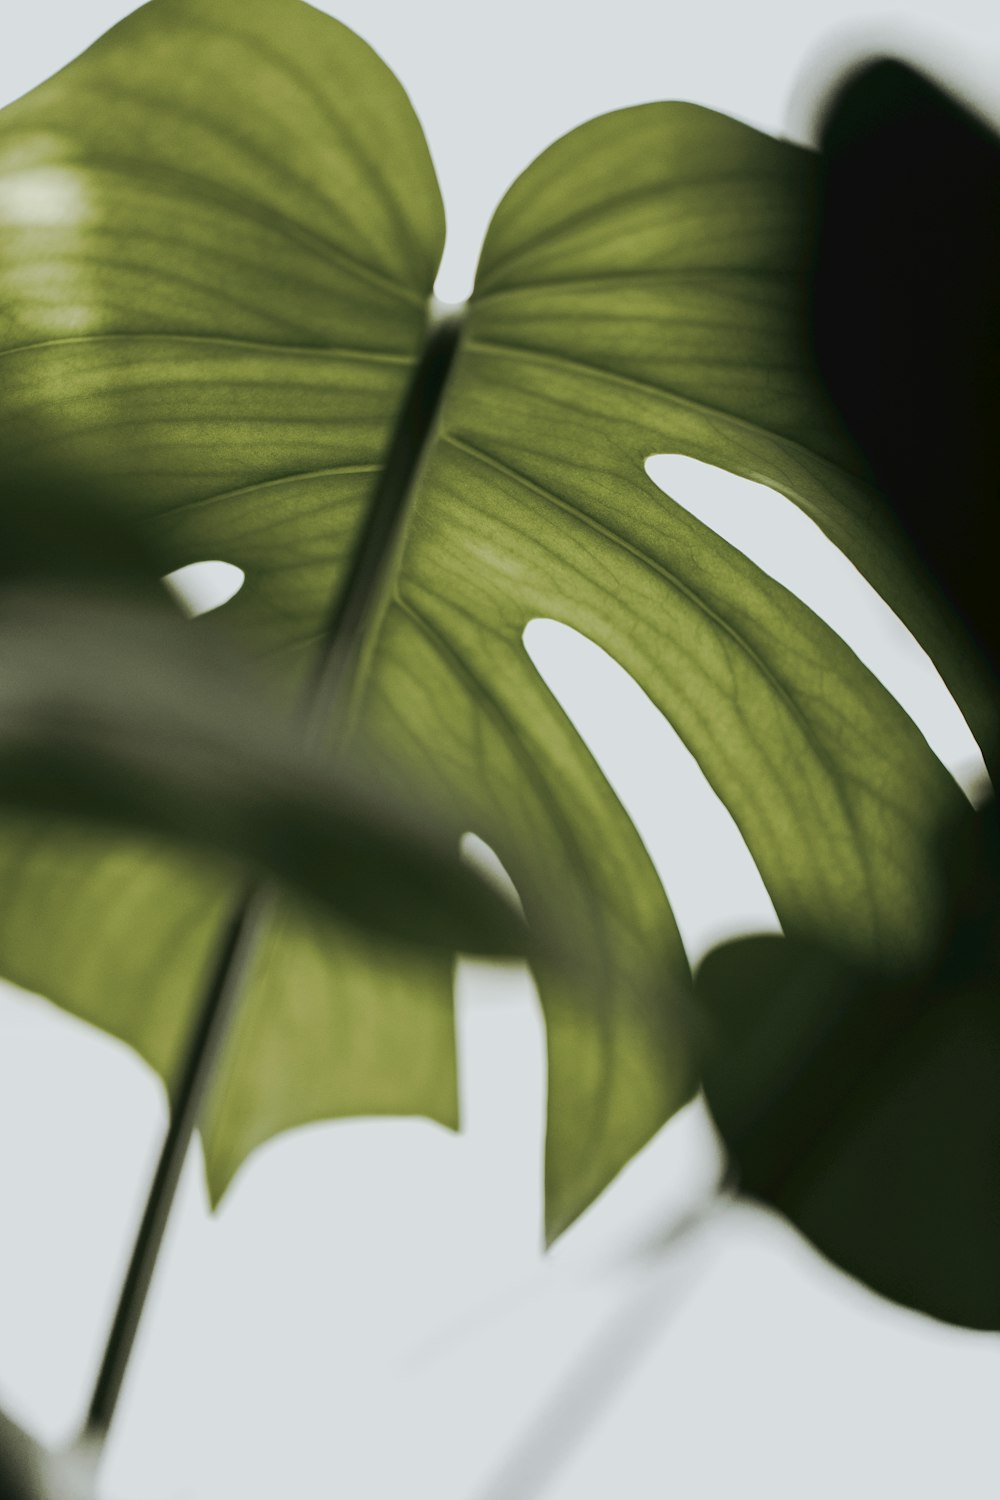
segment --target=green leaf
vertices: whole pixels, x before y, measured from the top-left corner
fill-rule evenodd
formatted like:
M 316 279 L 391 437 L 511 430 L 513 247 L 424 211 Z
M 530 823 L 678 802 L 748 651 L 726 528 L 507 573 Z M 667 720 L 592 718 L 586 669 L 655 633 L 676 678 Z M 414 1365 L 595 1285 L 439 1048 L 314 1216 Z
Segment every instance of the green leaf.
M 848 961 L 831 949 L 780 938 L 758 937 L 722 946 L 707 957 L 698 976 L 698 994 L 707 1015 L 704 1091 L 739 1175 L 740 1189 L 782 1210 L 828 1257 L 876 1290 L 920 1311 L 970 1327 L 1000 1330 L 1000 1094 L 1000 854 L 995 803 L 978 815 L 972 839 L 964 826 L 957 856 L 952 850 L 951 911 L 946 931 L 930 962 L 897 981 Z
M 820 373 L 874 470 L 915 552 L 914 561 L 936 579 L 956 615 L 955 632 L 963 647 L 960 659 L 942 666 L 990 763 L 1000 745 L 996 683 L 1000 662 L 994 571 L 985 538 L 993 532 L 1000 476 L 1000 135 L 935 82 L 895 59 L 873 59 L 846 79 L 827 102 L 821 140 L 822 230 L 810 300 L 814 344 Z
M 979 1328 L 1000 1329 L 1000 1106 L 996 1084 L 1000 1061 L 1000 853 L 995 802 L 975 817 L 958 820 L 942 853 L 945 929 L 923 965 L 896 978 L 850 960 L 831 946 L 766 938 L 727 945 L 707 958 L 697 983 L 710 1028 L 703 1084 L 745 1190 L 780 1209 L 839 1265 L 890 1297 L 941 1318 Z M 965 705 L 989 758 L 997 749 L 995 590 L 984 540 L 990 535 L 999 471 L 995 415 L 997 352 L 1000 140 L 938 86 L 898 62 L 878 59 L 851 75 L 828 100 L 822 138 L 822 232 L 810 296 L 818 367 L 888 494 L 921 563 L 957 608 L 956 631 L 965 641 L 972 692 Z
M 140 536 L 93 491 L 50 468 L 47 473 L 9 473 L 0 523 L 0 809 L 15 815 L 58 815 L 83 828 L 147 833 L 178 847 L 193 848 L 263 880 L 275 880 L 381 941 L 508 956 L 524 954 L 526 933 L 508 902 L 466 864 L 419 808 L 394 800 L 369 767 L 344 758 L 334 767 L 270 701 L 271 687 L 229 644 L 191 630 L 171 606 Z M 550 953 L 557 953 L 558 934 L 551 930 Z
M 383 940 L 508 955 L 523 953 L 523 925 L 487 882 L 472 872 L 415 807 L 396 804 L 367 768 L 344 760 L 334 768 L 304 740 L 302 728 L 272 709 L 268 686 L 242 657 L 212 638 L 192 631 L 171 606 L 140 540 L 86 488 L 75 487 L 70 501 L 66 477 L 9 475 L 0 525 L 0 807 L 11 814 L 57 814 L 85 827 L 139 831 L 228 860 L 262 878 L 273 878 Z
M 85 830 L 139 832 L 200 851 L 284 884 L 319 908 L 327 908 L 375 941 L 512 956 L 525 951 L 521 924 L 511 908 L 409 809 L 394 805 L 376 781 L 357 767 L 335 769 L 303 746 L 294 726 L 267 714 L 267 696 L 238 660 L 200 640 L 164 610 L 45 589 L 8 589 L 0 593 L 0 805 L 23 822 L 23 814 L 59 815 Z
M 649 453 L 679 451 L 770 483 L 814 515 L 926 638 L 936 618 L 889 545 L 893 535 L 860 463 L 816 387 L 801 335 L 803 285 L 813 226 L 815 171 L 810 155 L 694 106 L 662 104 L 610 114 L 558 141 L 512 188 L 493 221 L 437 423 L 425 442 L 417 486 L 364 615 L 348 710 L 329 731 L 331 753 L 350 748 L 407 797 L 437 807 L 444 832 L 475 831 L 498 851 L 535 927 L 558 918 L 573 935 L 585 983 L 550 964 L 536 966 L 549 1042 L 548 1231 L 559 1232 L 689 1095 L 697 1079 L 688 1023 L 686 958 L 654 871 L 629 821 L 529 660 L 520 637 L 531 619 L 549 615 L 581 630 L 619 659 L 676 726 L 743 830 L 787 930 L 895 964 L 922 945 L 936 896 L 926 838 L 959 795 L 906 716 L 836 637 L 803 606 L 660 492 L 642 471 Z M 209 557 L 243 568 L 246 587 L 197 629 L 239 633 L 289 703 L 301 690 L 369 508 L 427 325 L 429 293 L 444 234 L 440 200 L 422 134 L 397 83 L 355 36 L 296 0 L 154 0 L 0 120 L 0 213 L 6 223 L 0 293 L 7 310 L 2 377 L 8 451 L 50 451 L 122 485 L 163 572 Z M 450 964 L 407 964 L 287 905 L 276 918 L 239 1016 L 205 1129 L 209 1174 L 217 1194 L 255 1143 L 298 1121 L 347 1113 L 414 1112 L 455 1119 Z M 228 894 L 138 843 L 106 851 L 26 831 L 3 851 L 0 965 L 129 1040 L 169 1079 Z

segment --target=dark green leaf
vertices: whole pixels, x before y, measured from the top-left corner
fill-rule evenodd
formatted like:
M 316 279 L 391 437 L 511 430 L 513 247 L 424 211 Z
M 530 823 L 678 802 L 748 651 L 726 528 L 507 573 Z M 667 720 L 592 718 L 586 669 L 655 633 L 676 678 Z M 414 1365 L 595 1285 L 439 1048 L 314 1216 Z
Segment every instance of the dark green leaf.
M 707 1015 L 704 1092 L 738 1171 L 741 1189 L 784 1212 L 826 1255 L 879 1292 L 936 1317 L 978 1328 L 1000 1329 L 1000 885 L 1000 851 L 993 803 L 971 829 L 964 823 L 950 852 L 952 908 L 946 931 L 929 964 L 900 979 L 857 966 L 828 948 L 776 937 L 757 937 L 726 945 L 709 955 L 698 976 L 697 992 Z
M 43 1453 L 27 1435 L 0 1411 L 0 1500 L 48 1500 L 42 1481 Z
M 303 749 L 300 734 L 268 710 L 267 696 L 238 664 L 159 610 L 73 594 L 8 588 L 0 592 L 0 807 L 12 813 L 58 815 L 80 826 L 148 833 L 237 862 L 263 877 L 272 877 L 383 941 L 513 956 L 524 951 L 524 936 L 515 913 L 410 810 L 401 809 L 360 767 L 332 771 L 327 762 Z
M 94 1492 L 92 1466 L 84 1449 L 63 1454 L 51 1453 L 41 1447 L 0 1410 L 0 1500 L 93 1500 Z
M 49 467 L 46 472 L 10 473 L 0 522 L 0 808 L 16 814 L 59 814 L 79 825 L 145 832 L 227 858 L 261 876 L 275 879 L 381 938 L 431 947 L 508 954 L 523 951 L 523 930 L 509 907 L 444 844 L 427 816 L 389 796 L 370 769 L 343 759 L 335 768 L 310 746 L 305 724 L 290 722 L 271 704 L 269 685 L 226 644 L 191 629 L 172 609 L 143 541 L 98 493 Z
M 795 940 L 753 939 L 710 954 L 697 985 L 712 1024 L 704 1087 L 747 1190 L 781 1209 L 835 1261 L 890 1297 L 940 1317 L 977 1327 L 1000 1328 L 1000 974 L 997 969 L 1000 884 L 995 805 L 989 805 L 970 836 L 966 820 L 958 820 L 942 870 L 949 921 L 926 965 L 901 978 L 851 961 L 843 951 Z M 819 368 L 893 504 L 920 566 L 936 578 L 958 612 L 954 638 L 966 642 L 963 704 L 990 760 L 996 753 L 998 643 L 988 546 L 1000 477 L 997 441 L 1000 217 L 1000 139 L 931 81 L 898 62 L 881 61 L 861 67 L 828 101 L 822 140 L 822 229 L 812 288 L 813 334 Z
M 973 635 L 961 664 L 938 659 L 990 761 L 996 750 L 998 698 L 975 664 L 975 644 L 985 655 L 994 683 L 1000 666 L 994 571 L 986 538 L 993 535 L 1000 485 L 1000 135 L 938 84 L 899 61 L 884 59 L 864 64 L 828 100 L 821 140 L 822 230 L 812 291 L 813 333 L 819 369 L 890 501 L 921 564 L 939 583 Z

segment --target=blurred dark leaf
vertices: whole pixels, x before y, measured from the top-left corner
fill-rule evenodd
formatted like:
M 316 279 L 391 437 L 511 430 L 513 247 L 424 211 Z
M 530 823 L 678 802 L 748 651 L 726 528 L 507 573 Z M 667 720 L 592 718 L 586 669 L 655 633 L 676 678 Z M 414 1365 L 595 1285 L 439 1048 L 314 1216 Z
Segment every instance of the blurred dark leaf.
M 977 1328 L 1000 1329 L 1000 875 L 995 802 L 976 815 L 956 818 L 938 841 L 944 923 L 926 965 L 902 975 L 855 961 L 831 946 L 767 936 L 729 944 L 708 955 L 696 984 L 707 1019 L 704 1090 L 747 1192 L 783 1211 L 830 1259 L 888 1297 L 935 1316 Z M 998 646 L 990 545 L 1000 478 L 1000 140 L 986 125 L 938 86 L 902 63 L 878 60 L 856 71 L 829 101 L 822 133 L 820 240 L 812 289 L 813 338 L 819 369 L 909 539 L 919 566 L 940 585 L 967 630 L 967 651 L 985 658 L 978 699 L 962 701 L 989 761 L 996 753 Z
M 57 471 L 9 474 L 0 521 L 0 808 L 17 815 L 36 813 L 126 832 L 152 834 L 223 858 L 280 883 L 384 939 L 433 948 L 507 955 L 523 953 L 526 932 L 509 904 L 460 858 L 456 847 L 377 782 L 369 769 L 306 749 L 304 729 L 271 706 L 269 686 L 222 640 L 191 628 L 171 605 L 146 548 L 134 529 L 98 491 Z
M 43 1485 L 44 1452 L 15 1424 L 0 1411 L 0 1500 L 50 1500 Z
M 942 856 L 951 877 L 948 921 L 931 963 L 903 979 L 851 964 L 829 949 L 779 937 L 756 937 L 725 945 L 707 956 L 696 981 L 707 1027 L 704 1086 L 709 1106 L 736 1165 L 742 1190 L 779 1209 L 833 1261 L 888 1297 L 934 1316 L 974 1328 L 1000 1329 L 1000 903 L 1000 857 L 995 803 L 953 837 Z
M 881 59 L 858 68 L 827 104 L 821 135 L 821 231 L 812 300 L 813 334 L 819 370 L 927 571 L 938 580 L 996 674 L 1000 660 L 994 560 L 989 546 L 1000 490 L 1000 136 L 954 96 L 903 62 Z M 972 727 L 988 741 L 996 727 L 996 701 Z M 988 761 L 995 747 L 984 742 Z
M 506 955 L 524 952 L 525 930 L 510 906 L 410 809 L 404 809 L 360 767 L 332 769 L 327 758 L 303 748 L 301 734 L 279 714 L 267 712 L 267 695 L 239 661 L 160 607 L 75 590 L 0 588 L 0 806 L 19 814 L 35 812 L 121 830 L 153 834 L 239 862 L 263 877 L 271 877 L 381 938 L 422 946 Z
M 84 472 L 45 461 L 28 466 L 6 464 L 3 475 L 3 503 L 0 507 L 0 588 L 14 586 L 64 590 L 67 597 L 77 590 L 92 598 L 106 593 L 120 602 L 127 600 L 164 606 L 164 592 L 154 554 L 125 508 L 111 500 L 108 490 L 89 482 Z
M 52 1453 L 41 1447 L 0 1410 L 0 1500 L 94 1500 L 95 1492 L 93 1481 L 93 1454 L 85 1448 L 79 1448 L 63 1453 Z

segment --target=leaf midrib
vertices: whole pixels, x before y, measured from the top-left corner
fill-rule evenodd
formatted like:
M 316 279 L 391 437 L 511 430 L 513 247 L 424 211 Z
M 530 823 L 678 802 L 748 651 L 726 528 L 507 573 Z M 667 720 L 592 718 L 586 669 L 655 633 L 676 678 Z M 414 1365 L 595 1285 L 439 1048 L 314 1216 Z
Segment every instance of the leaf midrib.
M 353 732 L 365 677 L 389 604 L 397 594 L 397 581 L 406 538 L 423 469 L 435 442 L 444 394 L 449 382 L 466 321 L 467 305 L 443 315 L 433 301 L 428 308 L 428 325 L 412 378 L 402 401 L 363 525 L 345 578 L 332 607 L 325 635 L 329 647 L 319 660 L 306 703 L 306 721 L 311 735 L 332 735 L 334 745 L 344 745 Z

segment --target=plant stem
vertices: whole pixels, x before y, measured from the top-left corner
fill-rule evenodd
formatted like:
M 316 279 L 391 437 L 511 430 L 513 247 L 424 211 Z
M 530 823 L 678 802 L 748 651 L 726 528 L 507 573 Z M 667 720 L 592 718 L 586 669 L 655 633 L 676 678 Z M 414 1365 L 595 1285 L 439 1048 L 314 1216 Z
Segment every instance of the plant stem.
M 181 1067 L 168 1127 L 146 1203 L 95 1386 L 84 1429 L 85 1439 L 102 1439 L 110 1427 L 186 1156 L 237 1000 L 249 969 L 268 898 L 262 889 L 251 890 L 241 899 L 226 930 Z
M 97 1459 L 113 1419 L 186 1156 L 275 898 L 268 886 L 254 882 L 243 894 L 227 927 L 187 1045 L 172 1098 L 170 1120 L 125 1277 L 79 1444 Z M 441 314 L 433 303 L 424 346 L 407 391 L 365 523 L 329 617 L 316 670 L 304 703 L 304 733 L 311 738 L 339 717 L 349 699 L 368 638 L 381 617 L 389 595 L 411 505 L 461 334 L 464 309 Z

